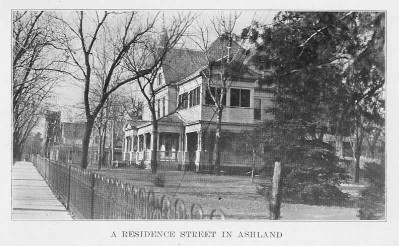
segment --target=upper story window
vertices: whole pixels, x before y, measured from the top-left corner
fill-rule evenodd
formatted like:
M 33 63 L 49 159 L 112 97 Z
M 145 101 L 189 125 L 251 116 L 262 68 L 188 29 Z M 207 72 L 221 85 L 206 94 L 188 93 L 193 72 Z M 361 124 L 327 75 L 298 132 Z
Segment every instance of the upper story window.
M 165 116 L 166 112 L 165 111 L 166 106 L 165 103 L 165 98 L 167 97 L 163 97 L 162 100 L 162 114 L 160 115 Z
M 188 108 L 188 93 L 186 92 L 180 95 L 179 96 L 179 107 L 184 109 Z
M 211 95 L 213 95 L 213 96 L 216 100 L 220 100 L 221 92 L 221 88 L 210 87 L 210 93 L 208 89 L 206 91 L 205 104 L 210 105 L 215 105 L 215 103 Z M 223 105 L 226 105 L 226 95 L 224 95 L 222 102 Z
M 254 119 L 257 120 L 261 120 L 261 99 L 255 98 L 254 101 Z
M 250 90 L 246 89 L 234 89 L 233 87 L 230 91 L 230 106 L 239 107 L 250 107 Z
M 161 112 L 160 108 L 161 100 L 159 99 L 157 99 L 156 103 L 157 107 L 157 111 L 156 109 L 157 114 L 157 118 L 159 119 L 161 115 L 160 116 Z
M 189 92 L 185 92 L 185 93 L 179 95 L 179 107 L 183 109 L 184 109 L 198 105 L 199 105 L 200 101 L 200 87 L 197 87 Z
M 163 80 L 163 78 L 162 73 L 158 73 L 158 85 L 161 85 Z
M 189 96 L 189 107 L 195 106 L 199 104 L 200 102 L 200 87 L 198 87 L 190 91 Z
M 157 118 L 161 118 L 161 117 L 165 116 L 166 111 L 165 110 L 166 107 L 165 102 L 166 101 L 165 98 L 167 97 L 162 97 L 164 98 L 157 99 L 156 103 L 157 107 Z

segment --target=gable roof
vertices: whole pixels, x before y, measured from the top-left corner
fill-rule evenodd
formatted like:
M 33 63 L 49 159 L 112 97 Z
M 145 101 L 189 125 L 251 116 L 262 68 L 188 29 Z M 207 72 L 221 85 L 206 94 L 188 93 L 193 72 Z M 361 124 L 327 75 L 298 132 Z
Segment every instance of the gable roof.
M 195 50 L 174 48 L 167 53 L 164 61 L 162 67 L 165 79 L 168 84 L 174 84 L 178 82 L 182 82 L 190 78 L 201 71 L 207 66 L 209 62 L 205 53 L 206 52 Z M 237 76 L 240 73 L 244 72 L 251 76 L 256 76 L 258 73 L 254 71 L 248 66 L 253 55 L 246 51 L 239 43 L 232 39 L 230 53 L 234 59 L 234 63 L 239 64 L 241 68 L 240 71 L 235 71 Z M 209 59 L 217 63 L 226 58 L 227 54 L 228 39 L 224 37 L 218 37 L 209 47 Z
M 178 123 L 182 124 L 183 122 L 183 121 L 178 115 L 178 114 L 174 113 L 176 114 L 173 114 L 163 117 L 159 120 L 159 122 L 164 123 Z
M 163 71 L 165 79 L 168 84 L 172 84 L 190 75 L 195 72 L 200 68 L 207 64 L 207 60 L 205 54 L 201 51 L 192 50 L 186 49 L 179 49 L 175 48 L 170 50 L 166 56 L 162 66 Z
M 227 49 L 229 42 L 227 38 L 223 37 L 219 37 L 210 45 L 208 53 L 211 59 L 216 61 L 217 60 L 221 59 L 227 56 Z M 244 50 L 243 49 L 235 40 L 231 40 L 231 44 L 230 53 L 231 57 L 235 57 L 233 56 L 239 57 L 241 56 Z

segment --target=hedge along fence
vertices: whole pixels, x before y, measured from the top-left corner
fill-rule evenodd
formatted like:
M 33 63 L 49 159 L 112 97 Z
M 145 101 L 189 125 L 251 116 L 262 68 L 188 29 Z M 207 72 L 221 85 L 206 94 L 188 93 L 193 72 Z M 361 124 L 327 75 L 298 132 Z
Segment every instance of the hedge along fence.
M 102 176 L 91 171 L 82 169 L 77 167 L 56 162 L 37 156 L 33 158 L 34 164 L 39 172 L 47 182 L 52 191 L 56 194 L 64 205 L 79 219 L 136 219 L 149 220 L 161 219 L 165 220 L 170 219 L 226 219 L 223 211 L 219 209 L 213 209 L 209 215 L 205 214 L 200 204 L 193 204 L 189 206 L 181 199 L 171 199 L 165 195 L 160 196 L 151 191 L 147 191 L 143 188 L 137 187 L 130 184 L 126 184 L 114 179 Z

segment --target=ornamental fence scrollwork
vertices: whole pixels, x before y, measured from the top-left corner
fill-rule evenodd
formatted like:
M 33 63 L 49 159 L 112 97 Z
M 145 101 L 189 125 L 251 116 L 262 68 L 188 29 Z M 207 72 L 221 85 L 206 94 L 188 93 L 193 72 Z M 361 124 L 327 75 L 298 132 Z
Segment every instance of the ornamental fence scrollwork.
M 188 207 L 184 201 L 178 198 L 173 199 L 166 195 L 157 194 L 152 190 L 146 191 L 145 188 L 122 182 L 118 180 L 95 173 L 89 170 L 84 170 L 75 166 L 65 164 L 46 159 L 37 155 L 32 158 L 34 164 L 49 186 L 63 204 L 79 219 L 120 220 L 140 219 L 143 220 L 168 220 L 173 219 L 182 220 L 189 219 L 193 220 L 206 219 L 223 219 L 227 218 L 221 209 L 214 209 L 206 216 L 201 205 L 195 203 Z

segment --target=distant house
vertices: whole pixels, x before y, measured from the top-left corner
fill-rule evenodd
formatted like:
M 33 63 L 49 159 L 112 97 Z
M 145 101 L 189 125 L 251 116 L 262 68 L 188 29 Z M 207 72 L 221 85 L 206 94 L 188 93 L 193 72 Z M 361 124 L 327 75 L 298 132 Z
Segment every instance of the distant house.
M 57 141 L 49 147 L 49 158 L 55 160 L 61 161 L 65 163 L 72 163 L 79 164 L 81 160 L 82 150 L 82 144 L 85 128 L 85 122 L 58 122 L 59 125 L 54 128 L 58 129 L 57 134 Z M 105 141 L 105 158 L 106 163 L 111 163 L 111 156 L 110 149 L 113 148 L 113 160 L 115 161 L 122 160 L 122 146 L 123 138 L 116 130 L 113 137 L 114 145 L 110 144 L 112 137 L 108 136 Z M 89 147 L 89 165 L 97 165 L 99 152 L 99 136 L 98 132 L 94 127 L 92 134 L 92 136 Z
M 209 165 L 211 161 L 214 131 L 216 124 L 215 108 L 210 95 L 220 93 L 220 81 L 212 84 L 209 92 L 206 77 L 203 72 L 207 69 L 207 60 L 203 52 L 185 49 L 173 49 L 167 55 L 159 72 L 156 83 L 159 88 L 155 97 L 157 106 L 157 116 L 159 120 L 159 133 L 157 147 L 159 168 L 166 168 L 176 170 L 186 168 L 201 170 L 212 169 Z M 272 104 L 273 90 L 269 88 L 263 88 L 258 85 L 259 74 L 250 67 L 251 59 L 245 58 L 236 61 L 240 68 L 239 71 L 233 71 L 224 102 L 225 107 L 223 111 L 222 124 L 222 131 L 224 131 L 224 145 L 221 156 L 221 165 L 225 168 L 247 168 L 252 166 L 252 156 L 245 152 L 242 145 L 242 134 L 253 129 L 263 120 L 267 119 L 270 115 L 265 114 L 264 110 Z M 125 124 L 124 160 L 138 164 L 143 163 L 149 167 L 153 137 L 150 111 L 144 107 L 142 120 Z M 221 59 L 225 59 L 217 48 L 222 40 L 218 38 L 212 46 L 216 48 L 212 54 L 215 59 L 215 64 L 213 72 L 217 73 L 220 66 Z M 237 43 L 233 42 L 231 52 L 244 52 Z M 255 159 L 257 167 L 262 164 L 261 158 Z

